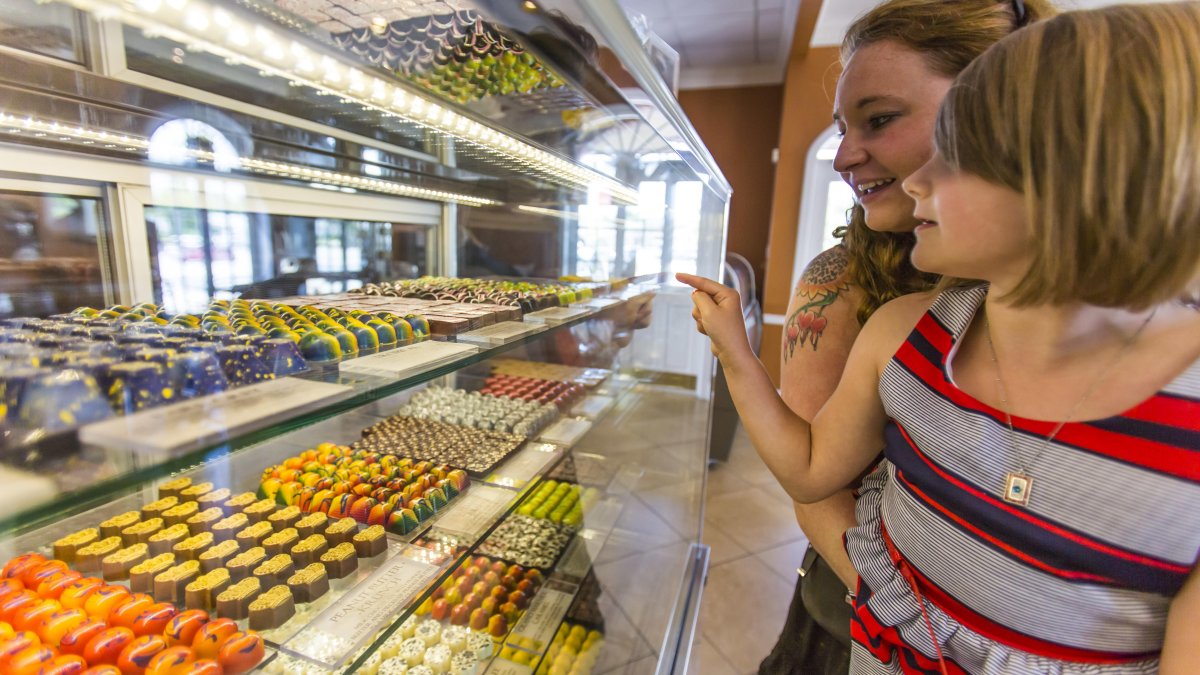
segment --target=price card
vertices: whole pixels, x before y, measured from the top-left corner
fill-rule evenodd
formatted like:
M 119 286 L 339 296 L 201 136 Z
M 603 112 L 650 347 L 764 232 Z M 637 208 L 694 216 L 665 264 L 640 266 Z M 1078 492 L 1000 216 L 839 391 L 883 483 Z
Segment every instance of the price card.
M 621 298 L 594 298 L 582 304 L 582 306 L 586 306 L 599 310 L 613 306 L 622 302 Z
M 349 360 L 338 364 L 341 372 L 398 378 L 406 376 L 460 359 L 479 351 L 478 347 L 457 343 L 433 341 L 426 341 L 380 353 Z
M 581 401 L 571 410 L 571 414 L 578 416 L 586 417 L 593 420 L 597 419 L 609 410 L 615 402 L 615 398 L 611 396 L 596 394 L 588 396 Z
M 538 440 L 562 446 L 569 449 L 584 435 L 589 431 L 592 425 L 590 421 L 581 419 L 569 418 L 562 418 L 543 431 Z
M 593 308 L 582 306 L 576 306 L 574 307 L 556 307 L 527 314 L 523 317 L 526 322 L 543 323 L 554 325 L 563 323 L 579 317 L 589 315 L 595 312 Z
M 533 478 L 539 475 L 546 466 L 560 456 L 562 452 L 557 446 L 543 443 L 530 443 L 504 463 L 499 469 L 487 478 L 485 482 L 519 489 L 525 485 Z
M 150 452 L 179 451 L 203 447 L 251 429 L 294 417 L 321 406 L 350 396 L 354 390 L 349 386 L 285 377 L 149 410 L 84 426 L 79 433 L 81 442 L 92 445 L 119 446 L 137 451 Z
M 571 603 L 575 594 L 547 587 L 539 591 L 526 612 L 519 621 L 509 638 L 509 642 L 515 642 L 514 637 L 523 638 L 522 643 L 529 645 L 532 640 L 532 646 L 528 647 L 540 652 L 549 646 Z
M 481 328 L 477 330 L 459 334 L 456 338 L 459 342 L 467 342 L 488 345 L 502 345 L 528 335 L 546 330 L 546 325 L 535 323 L 527 323 L 516 321 L 505 321 Z
M 439 568 L 422 561 L 400 554 L 392 557 L 364 581 L 345 594 L 338 603 L 330 607 L 315 619 L 306 629 L 285 645 L 288 650 L 330 665 L 339 665 L 360 645 L 390 623 L 437 575 Z
M 452 507 L 437 521 L 435 529 L 470 539 L 476 538 L 496 521 L 504 510 L 509 506 L 516 496 L 512 491 L 487 485 L 473 485 L 459 498 L 452 503 Z

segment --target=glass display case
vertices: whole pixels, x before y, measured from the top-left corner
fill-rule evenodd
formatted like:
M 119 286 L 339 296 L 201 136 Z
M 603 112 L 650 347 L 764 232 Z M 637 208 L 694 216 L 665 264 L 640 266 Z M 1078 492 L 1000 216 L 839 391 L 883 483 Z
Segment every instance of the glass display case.
M 701 533 L 713 363 L 707 345 L 693 330 L 688 291 L 670 280 L 676 270 L 716 276 L 722 261 L 728 186 L 661 79 L 614 0 L 60 0 L 21 2 L 0 6 L 0 475 L 0 664 L 9 672 L 105 663 L 148 672 L 685 673 L 708 560 Z

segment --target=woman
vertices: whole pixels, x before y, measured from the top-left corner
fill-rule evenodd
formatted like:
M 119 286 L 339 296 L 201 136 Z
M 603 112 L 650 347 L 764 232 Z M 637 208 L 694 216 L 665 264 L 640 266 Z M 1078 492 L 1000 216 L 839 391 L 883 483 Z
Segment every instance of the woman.
M 1189 84 L 1200 79 L 1200 4 L 1173 3 L 1117 7 L 1065 14 L 1001 40 L 959 76 L 939 112 L 933 158 L 903 183 L 917 203 L 913 262 L 917 269 L 978 282 L 942 285 L 940 293 L 904 296 L 880 308 L 863 328 L 835 392 L 810 425 L 785 407 L 746 342 L 737 294 L 707 279 L 678 275 L 695 288 L 696 318 L 723 364 L 733 396 L 756 448 L 788 492 L 800 502 L 824 499 L 875 461 L 873 448 L 884 444 L 886 459 L 864 482 L 874 489 L 856 505 L 860 525 L 847 534 L 847 548 L 859 578 L 851 673 L 1125 675 L 1194 673 L 1200 654 L 1193 628 L 1200 623 L 1200 318 L 1194 306 L 1200 286 L 1200 198 L 1192 188 L 1200 177 L 1200 92 Z
M 847 32 L 842 45 L 843 70 L 836 92 L 834 116 L 842 141 L 833 165 L 858 197 L 841 244 L 818 255 L 805 271 L 788 308 L 783 349 L 782 394 L 789 407 L 805 419 L 812 419 L 833 392 L 863 323 L 880 305 L 903 294 L 930 289 L 934 277 L 917 273 L 908 260 L 913 241 L 913 201 L 899 185 L 933 155 L 932 134 L 937 110 L 954 77 L 987 48 L 1016 29 L 1056 13 L 1044 0 L 1016 3 L 1009 0 L 889 0 L 857 19 Z M 849 656 L 850 607 L 843 598 L 858 578 L 842 545 L 843 532 L 855 525 L 853 493 L 847 489 L 820 503 L 795 506 L 798 522 L 820 557 L 806 556 L 805 577 L 798 581 L 787 623 L 775 648 L 759 668 L 764 675 L 798 672 L 845 672 Z

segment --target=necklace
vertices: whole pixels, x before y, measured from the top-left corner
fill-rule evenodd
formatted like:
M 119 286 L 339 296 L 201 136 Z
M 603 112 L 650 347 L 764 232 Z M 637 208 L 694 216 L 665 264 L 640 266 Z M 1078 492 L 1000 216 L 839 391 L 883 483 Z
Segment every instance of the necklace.
M 1006 388 L 1003 381 L 985 307 L 984 312 L 986 337 L 995 374 L 995 380 L 1009 433 L 1008 439 L 1010 448 L 1018 460 L 1018 470 L 1007 472 L 1002 496 L 1005 501 L 1021 506 L 1027 506 L 1031 497 L 1033 479 L 1028 470 L 1040 457 L 1056 436 L 1073 417 L 1082 404 L 1088 400 L 1105 376 L 1120 360 L 1131 347 L 1156 314 L 1157 309 L 1151 312 L 1135 332 L 1126 340 L 1121 348 L 1097 375 L 1084 393 L 1070 409 L 1065 419 L 1057 424 L 1051 432 L 1042 442 L 1033 456 L 1025 462 L 1016 446 L 1014 425 L 1009 410 Z

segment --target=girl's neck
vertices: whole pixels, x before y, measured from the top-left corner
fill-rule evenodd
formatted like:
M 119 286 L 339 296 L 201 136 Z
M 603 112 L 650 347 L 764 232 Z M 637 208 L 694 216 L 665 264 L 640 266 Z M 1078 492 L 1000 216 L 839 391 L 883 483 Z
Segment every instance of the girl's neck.
M 1003 292 L 994 288 L 990 289 L 984 307 L 992 338 L 1000 352 L 1010 354 L 1020 352 L 1029 367 L 1052 369 L 1076 357 L 1091 355 L 1102 350 L 1121 347 L 1135 336 L 1153 312 L 1156 323 L 1162 315 L 1174 313 L 1169 306 L 1138 311 L 1081 304 L 1015 307 L 1003 299 Z

